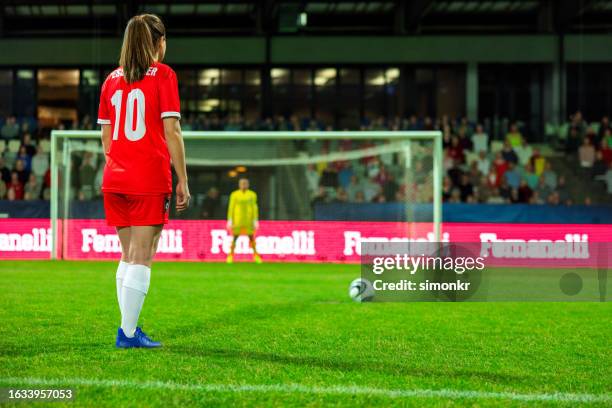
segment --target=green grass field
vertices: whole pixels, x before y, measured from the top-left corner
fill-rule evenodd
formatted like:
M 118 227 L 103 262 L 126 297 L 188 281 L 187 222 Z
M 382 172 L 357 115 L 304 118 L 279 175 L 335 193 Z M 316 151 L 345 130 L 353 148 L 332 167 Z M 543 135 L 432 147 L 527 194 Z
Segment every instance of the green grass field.
M 77 397 L 65 406 L 183 406 L 187 405 L 242 406 L 264 405 L 407 406 L 612 406 L 612 305 L 608 303 L 354 303 L 347 296 L 348 283 L 360 273 L 357 265 L 159 263 L 154 265 L 151 286 L 140 321 L 146 332 L 165 344 L 162 350 L 116 350 L 113 343 L 120 319 L 115 294 L 115 264 L 102 262 L 22 262 L 4 261 L 0 263 L 0 385 L 21 388 L 74 387 Z

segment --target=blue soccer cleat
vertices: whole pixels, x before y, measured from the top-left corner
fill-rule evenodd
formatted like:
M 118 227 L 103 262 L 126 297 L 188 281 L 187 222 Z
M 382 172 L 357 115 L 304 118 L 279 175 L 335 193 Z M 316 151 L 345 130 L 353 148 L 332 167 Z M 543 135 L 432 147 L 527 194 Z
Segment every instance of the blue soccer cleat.
M 133 337 L 129 338 L 125 335 L 122 329 L 119 327 L 116 340 L 116 348 L 157 348 L 162 346 L 160 342 L 153 341 L 142 331 L 140 327 L 137 327 Z

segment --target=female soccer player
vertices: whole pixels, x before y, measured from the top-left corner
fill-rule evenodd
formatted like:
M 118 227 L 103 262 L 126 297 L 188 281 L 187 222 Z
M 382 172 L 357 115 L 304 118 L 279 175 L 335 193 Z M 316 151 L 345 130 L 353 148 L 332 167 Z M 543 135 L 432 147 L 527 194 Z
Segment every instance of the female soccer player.
M 117 294 L 121 315 L 121 325 L 117 333 L 116 348 L 144 347 L 149 348 L 162 346 L 159 342 L 152 341 L 137 325 L 138 320 L 150 282 L 151 265 L 163 226 L 167 223 L 172 187 L 171 162 L 178 177 L 176 188 L 176 209 L 180 212 L 189 206 L 190 196 L 187 181 L 184 146 L 179 122 L 180 110 L 176 73 L 162 62 L 166 49 L 165 26 L 156 15 L 145 14 L 132 17 L 125 30 L 119 65 L 107 78 L 102 86 L 97 123 L 102 125 L 102 141 L 106 159 L 102 187 L 107 223 L 116 228 L 122 246 L 122 255 L 116 274 Z

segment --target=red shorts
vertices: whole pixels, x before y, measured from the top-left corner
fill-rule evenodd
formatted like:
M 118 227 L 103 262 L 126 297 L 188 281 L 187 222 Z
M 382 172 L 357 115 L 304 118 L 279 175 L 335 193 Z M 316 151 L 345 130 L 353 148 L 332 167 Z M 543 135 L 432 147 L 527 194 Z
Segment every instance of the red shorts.
M 109 226 L 123 227 L 130 226 L 146 226 L 167 224 L 170 205 L 170 194 L 142 195 L 137 195 L 114 193 L 104 193 L 104 204 L 107 222 Z

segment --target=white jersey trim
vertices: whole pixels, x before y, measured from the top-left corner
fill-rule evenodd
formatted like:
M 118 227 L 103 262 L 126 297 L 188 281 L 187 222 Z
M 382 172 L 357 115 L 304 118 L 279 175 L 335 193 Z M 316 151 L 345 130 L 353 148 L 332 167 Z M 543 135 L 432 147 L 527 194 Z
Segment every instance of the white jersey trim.
M 108 119 L 104 119 L 98 118 L 97 120 L 97 124 L 104 125 L 112 124 L 110 123 L 112 122 Z
M 174 117 L 178 118 L 179 120 L 181 117 L 180 112 L 168 111 L 166 112 L 162 112 L 161 114 L 161 118 Z

